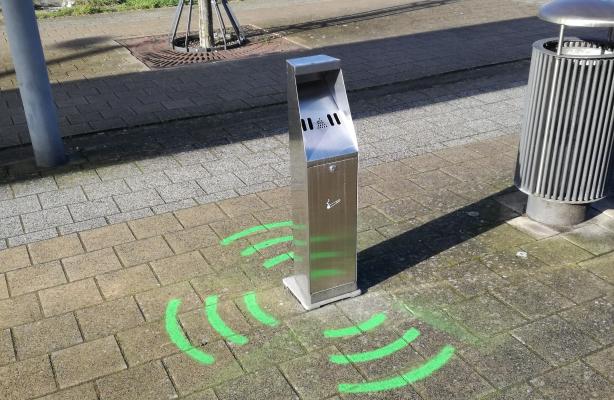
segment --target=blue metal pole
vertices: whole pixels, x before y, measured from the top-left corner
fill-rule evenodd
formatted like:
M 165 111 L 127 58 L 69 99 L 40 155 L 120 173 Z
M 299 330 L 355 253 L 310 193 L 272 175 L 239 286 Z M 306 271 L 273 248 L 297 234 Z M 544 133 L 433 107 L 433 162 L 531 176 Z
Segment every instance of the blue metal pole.
M 2 0 L 2 9 L 7 34 L 25 113 L 37 166 L 50 167 L 60 165 L 66 162 L 66 157 L 60 133 L 57 112 L 53 99 L 41 41 L 32 0 Z

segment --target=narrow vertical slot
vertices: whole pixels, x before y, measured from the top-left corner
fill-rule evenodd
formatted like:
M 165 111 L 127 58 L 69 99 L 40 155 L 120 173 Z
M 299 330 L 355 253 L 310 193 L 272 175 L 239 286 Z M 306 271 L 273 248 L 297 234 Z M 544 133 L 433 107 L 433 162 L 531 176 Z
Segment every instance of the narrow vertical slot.
M 313 130 L 313 124 L 311 118 L 308 118 L 307 121 L 308 121 L 309 129 L 312 130 Z
M 333 126 L 336 124 L 333 121 L 333 119 L 330 114 L 327 114 L 327 116 L 331 126 Z
M 339 126 L 341 123 L 341 122 L 337 114 L 337 113 L 332 114 L 334 115 L 335 120 Z

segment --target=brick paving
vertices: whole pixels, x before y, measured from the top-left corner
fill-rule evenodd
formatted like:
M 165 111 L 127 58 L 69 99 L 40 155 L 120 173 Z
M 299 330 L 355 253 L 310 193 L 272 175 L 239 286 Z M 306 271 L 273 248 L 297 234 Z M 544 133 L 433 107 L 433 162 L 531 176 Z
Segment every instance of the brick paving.
M 12 247 L 58 236 L 63 236 L 110 224 L 128 221 L 215 201 L 287 186 L 289 182 L 286 111 L 283 105 L 251 111 L 131 130 L 122 133 L 77 137 L 66 141 L 73 162 L 68 166 L 54 171 L 40 171 L 33 166 L 31 154 L 24 153 L 24 148 L 3 150 L 0 176 L 0 247 Z M 448 77 L 448 84 L 440 79 L 422 82 L 421 86 L 389 87 L 358 93 L 352 96 L 352 107 L 358 128 L 362 167 L 369 166 L 471 141 L 518 132 L 527 70 L 526 61 Z M 130 225 L 140 240 L 151 232 L 181 228 L 171 221 L 169 226 Z M 440 173 L 422 178 L 417 184 L 446 186 L 456 184 L 457 180 Z M 406 188 L 380 188 L 389 197 L 396 191 L 404 196 Z M 86 242 L 87 250 L 101 249 L 98 244 Z
M 114 40 L 128 37 L 167 34 L 172 16 L 172 9 L 44 20 L 40 24 L 63 136 L 137 126 L 285 102 L 285 58 L 323 52 L 343 59 L 348 87 L 352 90 L 410 80 L 462 69 L 526 58 L 530 57 L 530 42 L 557 34 L 556 26 L 535 19 L 536 5 L 522 1 L 494 2 L 490 0 L 420 1 L 381 0 L 375 10 L 372 2 L 361 0 L 330 1 L 314 9 L 313 2 L 302 0 L 286 6 L 260 4 L 256 1 L 239 2 L 235 7 L 243 22 L 278 30 L 291 40 L 313 50 L 271 55 L 243 60 L 159 71 L 150 71 Z M 2 24 L 1 26 L 0 55 L 0 147 L 30 143 Z
M 517 148 L 517 135 L 506 134 L 403 156 L 380 155 L 377 162 L 362 162 L 359 179 L 359 283 L 364 295 L 307 313 L 281 285 L 281 278 L 292 273 L 287 262 L 265 271 L 262 260 L 282 250 L 266 251 L 242 258 L 239 251 L 246 245 L 272 236 L 267 231 L 225 247 L 219 241 L 229 234 L 257 224 L 283 220 L 289 217 L 289 192 L 286 185 L 195 206 L 0 250 L 0 391 L 5 399 L 285 399 L 364 398 L 338 392 L 337 384 L 383 379 L 421 365 L 447 344 L 457 348 L 451 361 L 430 377 L 398 389 L 379 393 L 375 398 L 414 399 L 488 398 L 543 399 L 613 398 L 612 355 L 614 316 L 614 278 L 611 267 L 614 218 L 606 211 L 568 233 L 546 230 L 520 215 L 524 197 L 510 187 Z M 214 365 L 201 365 L 182 353 L 168 338 L 163 320 L 166 306 L 171 299 L 182 300 L 178 320 L 191 343 L 215 357 Z M 392 342 L 412 327 L 422 332 L 409 346 L 381 360 L 343 365 L 331 364 L 329 355 L 368 351 Z M 249 340 L 241 345 L 221 337 L 209 324 L 202 308 L 206 296 L 219 295 L 219 313 L 229 327 Z M 389 317 L 378 329 L 352 338 L 328 339 L 321 332 L 362 322 L 379 311 Z M 273 328 L 252 320 L 240 296 L 254 290 L 262 308 L 281 322 Z M 278 149 L 277 137 L 248 142 L 256 148 Z M 249 155 L 248 144 L 219 146 L 230 154 Z M 167 166 L 162 161 L 145 165 Z

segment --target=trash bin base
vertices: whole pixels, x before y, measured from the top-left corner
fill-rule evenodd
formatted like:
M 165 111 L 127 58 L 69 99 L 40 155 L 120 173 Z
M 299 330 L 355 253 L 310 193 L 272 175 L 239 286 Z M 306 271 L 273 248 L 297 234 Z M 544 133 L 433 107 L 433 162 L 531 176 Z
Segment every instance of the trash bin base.
M 326 299 L 318 302 L 312 303 L 310 298 L 306 297 L 302 292 L 300 288 L 299 284 L 294 276 L 289 276 L 291 277 L 284 278 L 283 281 L 284 286 L 289 289 L 292 294 L 296 297 L 305 310 L 309 311 L 337 301 L 349 298 L 358 296 L 361 294 L 361 290 L 359 289 Z
M 529 195 L 527 205 L 527 216 L 534 221 L 547 225 L 558 227 L 570 227 L 583 222 L 586 218 L 587 204 L 570 204 L 557 202 Z

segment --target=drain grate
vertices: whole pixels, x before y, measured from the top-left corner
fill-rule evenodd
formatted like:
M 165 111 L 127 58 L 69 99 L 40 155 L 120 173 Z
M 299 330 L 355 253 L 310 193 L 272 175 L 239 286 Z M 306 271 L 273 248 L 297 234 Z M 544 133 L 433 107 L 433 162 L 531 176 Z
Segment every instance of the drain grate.
M 244 46 L 209 52 L 179 52 L 171 50 L 168 43 L 168 35 L 163 35 L 124 39 L 117 42 L 126 48 L 139 60 L 152 69 L 158 69 L 202 63 L 242 59 L 267 54 L 299 50 L 303 48 L 277 35 L 268 33 L 264 30 L 255 28 L 251 26 L 243 26 L 248 41 Z

